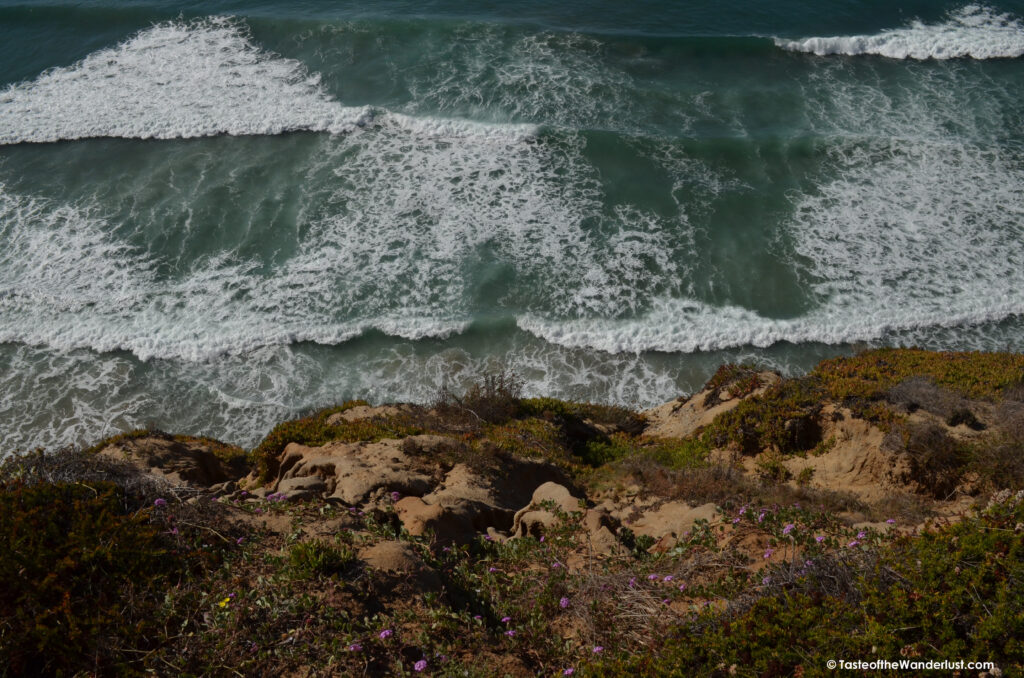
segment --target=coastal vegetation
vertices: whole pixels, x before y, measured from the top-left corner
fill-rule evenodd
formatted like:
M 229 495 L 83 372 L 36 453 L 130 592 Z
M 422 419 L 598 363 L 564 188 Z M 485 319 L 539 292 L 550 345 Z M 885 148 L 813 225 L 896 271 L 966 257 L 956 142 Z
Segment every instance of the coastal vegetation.
M 82 449 L 10 455 L 0 468 L 0 676 L 72 675 L 799 676 L 831 675 L 827 659 L 991 661 L 990 676 L 1024 673 L 1024 356 L 886 349 L 825 361 L 807 376 L 783 379 L 748 366 L 723 366 L 699 393 L 642 414 L 617 407 L 524 397 L 514 374 L 495 374 L 462 395 L 443 390 L 430 405 L 375 406 L 355 400 L 278 424 L 249 452 L 211 439 L 135 430 Z

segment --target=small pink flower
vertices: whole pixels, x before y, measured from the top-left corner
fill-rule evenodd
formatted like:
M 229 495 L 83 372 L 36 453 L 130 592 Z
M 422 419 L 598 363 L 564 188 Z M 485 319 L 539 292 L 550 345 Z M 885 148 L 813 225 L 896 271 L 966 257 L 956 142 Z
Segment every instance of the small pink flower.
M 398 502 L 401 496 L 399 492 L 395 491 L 394 491 L 390 493 L 391 500 L 394 502 Z
M 352 652 L 358 652 L 362 650 L 362 645 L 358 643 L 354 643 L 348 646 L 348 650 Z
M 774 552 L 774 550 L 770 548 L 768 548 L 765 552 L 763 558 L 766 559 L 770 558 Z
M 540 544 L 545 542 L 545 536 L 542 535 L 539 539 Z
M 390 629 L 383 629 L 379 634 L 380 639 L 386 639 L 392 636 L 394 632 Z
M 892 525 L 893 523 L 894 525 L 896 521 L 894 519 L 890 518 L 885 521 L 886 523 Z
M 655 574 L 649 574 L 647 578 L 652 581 L 658 579 L 659 579 L 659 575 Z
M 244 537 L 239 537 L 236 541 L 236 545 L 242 545 L 243 541 L 244 541 Z
M 763 585 L 767 585 L 771 582 L 771 578 L 767 576 L 763 578 L 762 583 Z
M 417 672 L 421 672 L 426 669 L 427 665 L 427 661 L 422 659 L 415 663 L 413 668 Z
M 562 597 L 559 602 L 559 604 L 560 608 L 565 609 L 569 606 L 570 602 L 569 598 L 567 597 Z
M 737 517 L 732 520 L 733 525 L 734 524 L 738 524 L 740 522 L 740 518 L 738 517 Z
M 633 589 L 636 585 L 636 581 L 637 581 L 635 577 L 632 577 L 629 581 L 628 586 Z
M 603 646 L 594 646 L 593 650 L 591 651 L 595 654 L 599 654 L 604 651 L 604 650 Z
M 821 543 L 824 541 L 825 537 L 820 535 L 815 537 L 815 541 L 820 544 Z
M 506 630 L 505 635 L 509 637 L 513 637 L 516 635 L 516 631 L 512 629 L 511 629 L 507 631 Z
M 859 542 L 856 540 L 852 540 L 847 545 L 850 549 L 859 545 Z
M 739 511 L 739 515 L 743 515 L 746 513 L 747 507 L 746 505 L 745 505 L 741 507 Z
M 684 591 L 686 587 L 686 584 L 684 583 L 679 586 L 679 591 Z
M 859 531 L 857 535 L 857 539 L 863 539 L 867 536 L 866 532 L 862 531 Z
M 794 524 L 790 523 L 785 526 L 783 530 L 783 535 L 787 535 L 795 528 Z
M 565 676 L 572 676 L 574 673 L 574 669 L 570 667 L 563 670 L 562 675 Z
M 488 571 L 491 573 L 497 572 L 498 571 L 497 568 L 493 567 L 490 567 Z
M 557 561 L 552 564 L 552 569 L 557 569 L 561 567 L 561 564 Z
M 501 620 L 502 623 L 508 623 L 512 620 L 511 616 L 504 616 Z
M 154 502 L 154 506 L 160 507 L 161 506 L 165 506 L 167 503 L 165 499 L 161 498 L 157 498 Z
M 669 582 L 673 581 L 674 577 L 672 575 L 668 575 L 663 578 L 664 583 L 665 582 Z
M 670 601 L 667 597 L 666 599 L 663 599 L 662 604 L 664 605 L 668 605 Z

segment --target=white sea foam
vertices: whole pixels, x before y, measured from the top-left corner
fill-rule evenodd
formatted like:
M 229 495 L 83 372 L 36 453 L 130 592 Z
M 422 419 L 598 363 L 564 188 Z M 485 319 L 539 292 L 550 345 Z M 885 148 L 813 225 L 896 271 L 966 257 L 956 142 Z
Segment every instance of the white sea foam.
M 951 347 L 951 328 L 959 328 L 965 343 L 990 349 L 1006 346 L 1006 337 L 979 342 L 969 326 L 990 325 L 1024 313 L 1024 167 L 1020 147 L 999 144 L 1002 92 L 996 91 L 977 103 L 963 100 L 974 95 L 959 74 L 950 72 L 919 78 L 913 88 L 883 88 L 871 82 L 850 83 L 842 63 L 824 64 L 807 85 L 807 126 L 828 139 L 820 184 L 807 191 L 792 194 L 792 215 L 780 225 L 777 248 L 813 301 L 813 308 L 793 318 L 774 318 L 734 305 L 713 305 L 684 294 L 657 296 L 645 310 L 625 317 L 601 317 L 582 313 L 571 319 L 542 313 L 523 315 L 517 322 L 522 329 L 560 345 L 614 352 L 693 352 L 744 346 L 766 347 L 779 342 L 836 344 L 887 339 L 933 345 L 929 337 L 940 333 Z
M 815 37 L 797 40 L 775 39 L 776 46 L 790 51 L 811 53 L 817 55 L 876 55 L 899 59 L 941 59 L 968 58 L 978 59 L 1015 58 L 1024 55 L 1024 26 L 1019 19 L 984 6 L 971 4 L 951 13 L 944 22 L 931 24 L 915 21 L 908 27 L 886 30 L 874 35 Z
M 391 124 L 425 134 L 453 136 L 497 134 L 523 136 L 533 133 L 528 126 L 498 128 L 458 121 L 418 120 L 361 107 L 345 107 L 322 88 L 319 75 L 309 72 L 300 62 L 266 52 L 253 43 L 243 24 L 229 18 L 211 18 L 188 22 L 179 21 L 156 24 L 114 47 L 97 51 L 71 66 L 52 68 L 33 80 L 0 89 L 0 144 L 51 142 L 97 137 L 152 139 L 191 138 L 215 135 L 270 135 L 293 131 L 345 133 L 373 124 Z

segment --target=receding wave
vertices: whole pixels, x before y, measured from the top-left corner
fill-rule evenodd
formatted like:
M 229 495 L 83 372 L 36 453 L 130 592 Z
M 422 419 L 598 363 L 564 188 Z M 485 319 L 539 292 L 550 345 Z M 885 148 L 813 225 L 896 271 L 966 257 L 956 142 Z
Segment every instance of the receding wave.
M 776 45 L 787 50 L 818 55 L 875 55 L 898 59 L 937 60 L 961 58 L 983 59 L 1016 58 L 1024 55 L 1024 26 L 1019 19 L 984 6 L 971 4 L 951 13 L 945 21 L 931 24 L 915 21 L 907 27 L 886 30 L 874 35 L 815 37 L 797 40 L 775 39 Z

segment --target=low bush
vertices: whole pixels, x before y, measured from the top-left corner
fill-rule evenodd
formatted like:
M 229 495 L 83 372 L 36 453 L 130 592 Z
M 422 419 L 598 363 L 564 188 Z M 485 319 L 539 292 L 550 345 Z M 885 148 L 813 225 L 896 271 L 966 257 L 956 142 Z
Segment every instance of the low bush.
M 191 559 L 177 552 L 150 515 L 151 509 L 132 510 L 129 499 L 113 484 L 35 484 L 9 483 L 0 490 L 0 601 L 4 613 L 0 620 L 0 668 L 2 675 L 74 675 L 85 669 L 103 674 L 135 673 L 125 661 L 124 647 L 142 653 L 151 648 L 164 620 L 155 615 L 167 589 L 184 576 Z
M 1012 499 L 980 515 L 936 532 L 901 537 L 877 547 L 856 544 L 840 550 L 838 557 L 822 558 L 795 572 L 767 570 L 766 583 L 774 576 L 787 585 L 764 587 L 769 594 L 733 613 L 708 610 L 688 624 L 673 626 L 657 644 L 642 652 L 620 653 L 588 666 L 585 675 L 616 676 L 652 675 L 669 676 L 770 676 L 825 675 L 825 661 L 837 658 L 853 660 L 892 659 L 992 661 L 1008 676 L 1024 670 L 1024 532 L 1015 527 L 1024 521 L 1024 505 Z M 903 675 L 898 671 L 881 671 L 874 675 Z M 845 582 L 839 592 L 835 582 Z
M 867 351 L 851 357 L 843 357 L 822 361 L 812 373 L 836 399 L 855 398 L 878 399 L 898 384 L 913 377 L 930 379 L 938 386 L 964 397 L 975 399 L 998 400 L 1004 391 L 1024 381 L 1024 354 L 971 352 L 936 352 L 917 349 L 886 348 Z
M 754 455 L 765 449 L 773 449 L 785 455 L 810 451 L 821 441 L 821 429 L 818 419 L 823 403 L 824 393 L 819 383 L 813 378 L 786 379 L 772 386 L 761 395 L 745 400 L 734 408 L 718 416 L 701 434 L 706 445 L 717 448 L 734 447 L 747 455 Z

